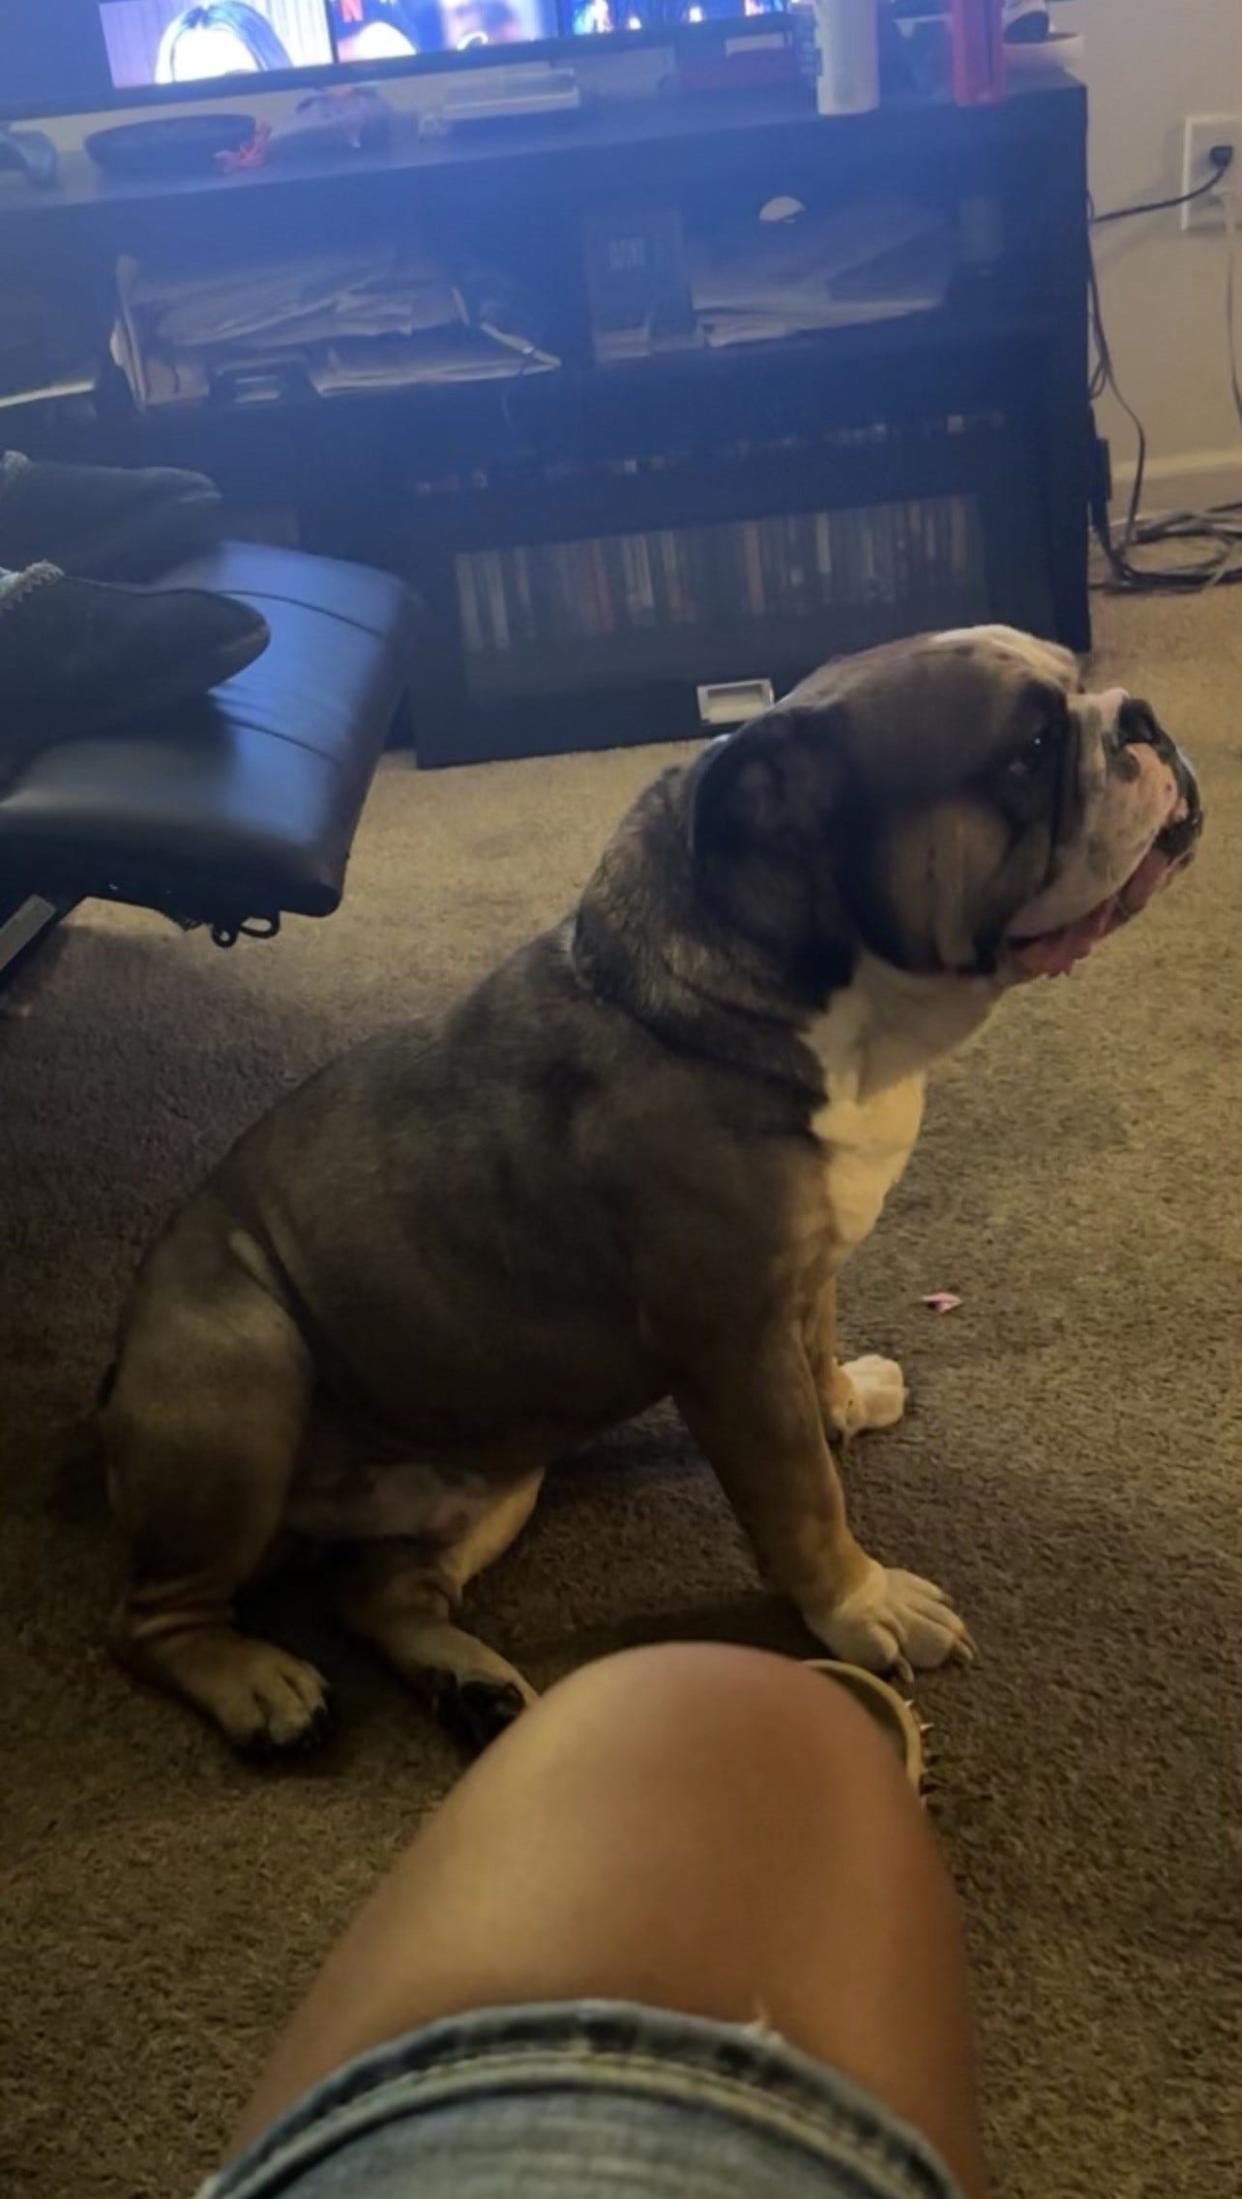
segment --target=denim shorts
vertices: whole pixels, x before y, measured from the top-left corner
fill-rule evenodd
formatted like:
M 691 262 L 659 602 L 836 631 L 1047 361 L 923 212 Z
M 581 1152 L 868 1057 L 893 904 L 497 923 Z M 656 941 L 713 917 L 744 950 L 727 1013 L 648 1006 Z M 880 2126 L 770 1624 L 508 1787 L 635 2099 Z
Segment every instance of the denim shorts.
M 318 2085 L 199 2193 L 199 2199 L 549 2199 L 960 2199 L 959 2189 L 927 2142 L 848 2078 L 801 2055 L 763 2026 L 741 2027 L 621 2003 L 582 2002 L 478 2011 L 438 2022 L 364 2054 Z

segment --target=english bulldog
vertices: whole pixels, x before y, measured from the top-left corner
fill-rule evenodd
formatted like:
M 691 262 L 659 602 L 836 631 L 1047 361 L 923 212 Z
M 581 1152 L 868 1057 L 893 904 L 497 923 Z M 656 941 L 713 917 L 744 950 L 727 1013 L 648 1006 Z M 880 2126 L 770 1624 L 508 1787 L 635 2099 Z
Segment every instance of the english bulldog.
M 477 1743 L 517 1714 L 531 1691 L 512 1665 L 458 1623 L 466 1583 L 510 1544 L 530 1515 L 548 1465 L 659 1400 L 673 1398 L 744 1525 L 765 1575 L 832 1655 L 877 1670 L 935 1667 L 973 1654 L 967 1627 L 940 1586 L 871 1557 L 852 1535 L 834 1452 L 841 1440 L 900 1418 L 904 1380 L 890 1360 L 837 1358 L 836 1276 L 872 1228 L 918 1137 L 927 1069 L 1032 977 L 1064 972 L 1142 910 L 1193 855 L 1203 818 L 1193 769 L 1147 705 L 1120 688 L 1086 693 L 1069 652 L 999 626 L 911 639 L 824 667 L 763 716 L 656 779 L 622 820 L 571 916 L 508 960 L 434 1028 L 378 1037 L 321 1071 L 247 1133 L 148 1254 L 126 1317 L 103 1419 L 113 1500 L 129 1542 L 132 1572 L 113 1638 L 132 1671 L 187 1698 L 245 1752 L 295 1750 L 322 1728 L 327 1684 L 304 1660 L 236 1628 L 234 1598 L 291 1541 L 331 1545 L 330 1575 L 347 1621 Z

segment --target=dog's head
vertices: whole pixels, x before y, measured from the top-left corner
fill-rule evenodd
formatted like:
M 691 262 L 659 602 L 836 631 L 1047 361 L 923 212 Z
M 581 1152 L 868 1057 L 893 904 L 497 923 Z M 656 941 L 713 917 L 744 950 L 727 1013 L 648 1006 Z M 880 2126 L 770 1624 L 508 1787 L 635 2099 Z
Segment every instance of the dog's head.
M 980 627 L 910 640 L 838 662 L 811 676 L 770 713 L 712 745 L 692 768 L 688 788 L 691 847 L 703 886 L 755 937 L 796 936 L 804 967 L 859 947 L 905 971 L 992 974 L 1003 980 L 1063 972 L 1142 908 L 1194 854 L 1203 812 L 1192 767 L 1146 705 L 1119 688 L 1085 692 L 1070 652 L 1003 627 Z

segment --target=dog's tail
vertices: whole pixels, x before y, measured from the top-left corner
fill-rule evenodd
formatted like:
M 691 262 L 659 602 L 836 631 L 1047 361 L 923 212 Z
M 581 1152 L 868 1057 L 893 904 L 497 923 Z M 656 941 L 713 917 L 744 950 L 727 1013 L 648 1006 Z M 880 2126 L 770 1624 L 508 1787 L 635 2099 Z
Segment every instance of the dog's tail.
M 118 1374 L 118 1362 L 114 1359 L 106 1369 L 97 1387 L 95 1403 L 97 1413 L 102 1413 L 109 1403 L 114 1390 Z

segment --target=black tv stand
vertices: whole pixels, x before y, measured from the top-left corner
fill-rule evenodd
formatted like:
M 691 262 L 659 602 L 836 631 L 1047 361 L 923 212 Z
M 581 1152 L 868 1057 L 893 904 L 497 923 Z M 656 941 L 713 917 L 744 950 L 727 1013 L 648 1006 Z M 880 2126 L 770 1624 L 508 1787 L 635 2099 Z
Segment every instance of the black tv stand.
M 824 122 L 801 89 L 736 97 L 598 103 L 574 121 L 424 139 L 409 125 L 381 150 L 223 176 L 109 179 L 80 156 L 65 159 L 58 188 L 38 195 L 0 176 L 0 285 L 42 295 L 72 290 L 85 344 L 103 357 L 117 257 L 176 248 L 180 259 L 395 233 L 412 224 L 479 249 L 544 299 L 559 369 L 518 379 L 268 405 L 132 408 L 105 379 L 95 400 L 8 414 L 7 438 L 62 455 L 204 466 L 239 506 L 292 509 L 304 546 L 391 565 L 411 576 L 430 607 L 418 742 L 423 761 L 442 762 L 692 733 L 729 705 L 727 690 L 779 689 L 824 655 L 922 625 L 1000 618 L 1089 646 L 1086 518 L 1091 432 L 1086 383 L 1086 102 L 1079 84 L 1053 77 L 989 110 L 920 103 Z M 822 208 L 878 186 L 925 194 L 958 214 L 973 247 L 942 309 L 900 320 L 718 351 L 691 349 L 597 365 L 593 352 L 581 217 L 674 205 L 692 222 L 785 193 Z

